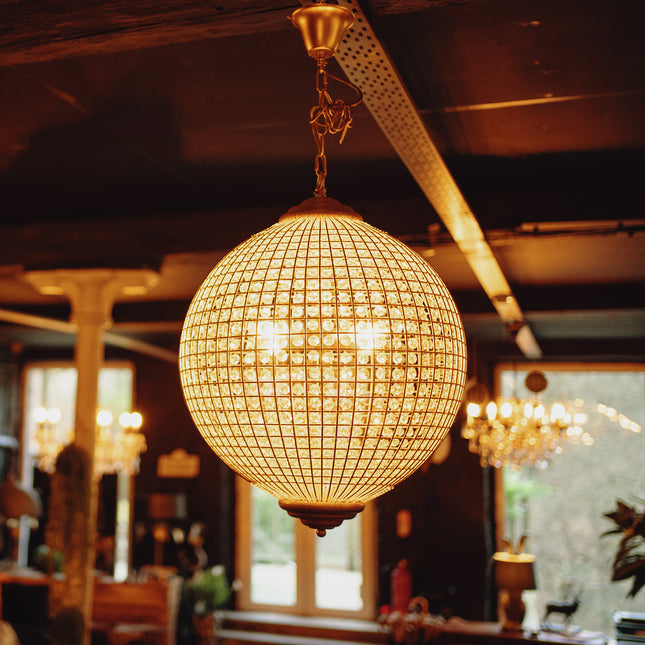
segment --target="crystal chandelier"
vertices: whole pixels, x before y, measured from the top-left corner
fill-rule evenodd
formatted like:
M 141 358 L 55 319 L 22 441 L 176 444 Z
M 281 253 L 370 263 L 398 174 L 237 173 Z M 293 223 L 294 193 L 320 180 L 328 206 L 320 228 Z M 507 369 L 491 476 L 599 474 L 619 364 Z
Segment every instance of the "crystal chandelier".
M 213 269 L 192 300 L 182 331 L 179 366 L 185 400 L 198 429 L 215 453 L 247 480 L 278 498 L 282 508 L 322 534 L 362 510 L 366 502 L 389 490 L 421 466 L 447 436 L 461 403 L 466 371 L 466 349 L 462 324 L 451 295 L 433 269 L 416 253 L 386 233 L 367 224 L 360 215 L 326 195 L 325 134 L 345 133 L 351 124 L 351 104 L 330 99 L 328 80 L 340 81 L 326 71 L 326 60 L 335 54 L 344 33 L 353 21 L 352 11 L 335 5 L 314 5 L 294 11 L 292 21 L 300 29 L 308 52 L 317 62 L 318 105 L 311 110 L 311 123 L 317 147 L 316 166 L 317 183 L 314 197 L 289 210 L 278 222 L 235 248 Z
M 142 415 L 137 412 L 123 412 L 119 417 L 119 427 L 113 427 L 113 415 L 107 410 L 101 410 L 97 413 L 94 474 L 99 480 L 104 474 L 121 473 L 132 475 L 137 474 L 139 470 L 140 454 L 146 450 L 145 436 L 138 431 L 142 424 Z M 56 460 L 61 450 L 73 440 L 73 432 L 70 427 L 65 431 L 59 424 L 62 415 L 58 407 L 47 408 L 40 406 L 34 412 L 34 419 L 37 425 L 33 440 L 34 444 L 32 450 L 36 467 L 47 473 L 55 472 Z
M 488 391 L 479 383 L 467 390 L 466 399 L 467 418 L 462 430 L 462 437 L 468 440 L 470 451 L 479 455 L 481 467 L 491 466 L 497 468 L 509 465 L 515 469 L 530 466 L 545 467 L 553 456 L 562 452 L 565 441 L 580 442 L 586 445 L 593 443 L 593 438 L 581 428 L 587 418 L 580 407 L 582 402 L 578 400 L 572 406 L 557 402 L 547 408 L 539 399 L 537 395 L 546 388 L 547 380 L 541 372 L 530 372 L 526 378 L 526 388 L 535 394 L 532 399 L 498 398 L 497 402 L 488 400 Z
M 35 434 L 33 438 L 33 452 L 36 466 L 42 471 L 49 473 L 54 473 L 57 456 L 64 446 L 71 442 L 73 435 L 71 428 L 63 429 L 59 424 L 61 417 L 61 411 L 56 407 L 48 408 L 40 406 L 34 410 L 33 417 L 36 424 Z
M 142 424 L 142 415 L 137 412 L 124 412 L 120 414 L 118 427 L 113 427 L 113 416 L 108 410 L 101 410 L 97 415 L 97 431 L 95 449 L 94 476 L 100 479 L 104 474 L 122 473 L 128 475 L 134 475 L 139 472 L 140 454 L 147 449 L 145 436 L 138 431 Z

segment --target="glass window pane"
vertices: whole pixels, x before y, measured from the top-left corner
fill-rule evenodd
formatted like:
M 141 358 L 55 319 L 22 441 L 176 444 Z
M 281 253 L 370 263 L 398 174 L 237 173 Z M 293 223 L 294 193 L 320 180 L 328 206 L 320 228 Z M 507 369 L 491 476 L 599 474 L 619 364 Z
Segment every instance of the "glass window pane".
M 588 370 L 543 370 L 549 384 L 541 396 L 544 403 L 580 398 L 584 400 L 584 412 L 589 416 L 583 428 L 593 439 L 593 445 L 585 445 L 580 441 L 564 441 L 562 453 L 555 455 L 545 469 L 525 468 L 518 472 L 505 471 L 506 517 L 505 536 L 516 543 L 522 534 L 529 534 L 526 551 L 536 555 L 537 595 L 534 620 L 538 624 L 549 601 L 571 601 L 579 594 L 581 603 L 574 617 L 575 623 L 588 629 L 613 633 L 612 614 L 615 609 L 634 611 L 642 610 L 642 592 L 634 599 L 626 598 L 632 581 L 611 582 L 611 565 L 620 539 L 619 535 L 601 536 L 615 525 L 603 515 L 615 509 L 617 498 L 642 510 L 643 486 L 643 456 L 645 452 L 645 433 L 641 430 L 645 425 L 645 371 Z M 509 370 L 502 375 L 502 395 L 529 397 L 522 385 L 527 372 Z
M 23 466 L 23 485 L 32 486 L 32 458 L 37 466 L 48 472 L 53 472 L 57 456 L 62 447 L 73 440 L 75 420 L 77 373 L 75 366 L 36 364 L 27 367 L 25 374 L 25 388 L 24 433 L 29 449 L 25 454 Z M 132 365 L 101 367 L 98 379 L 98 406 L 111 412 L 116 425 L 120 413 L 132 410 L 134 374 Z M 115 563 L 114 572 L 116 580 L 124 580 L 128 573 L 130 523 L 130 497 L 131 477 L 120 473 L 118 479 L 116 507 Z M 35 413 L 38 407 L 48 410 L 47 420 L 40 423 L 36 422 Z M 23 530 L 22 536 L 21 553 L 26 553 L 28 532 Z M 112 526 L 112 517 L 107 525 Z M 99 516 L 99 530 L 102 521 Z
M 69 442 L 73 438 L 75 413 L 75 395 L 77 383 L 77 373 L 75 367 L 29 367 L 26 372 L 25 381 L 25 399 L 24 436 L 28 438 L 29 454 L 23 467 L 23 471 L 30 471 L 30 459 L 37 454 L 39 448 L 36 437 L 40 443 L 41 450 L 45 451 L 46 467 L 53 469 L 53 465 L 59 447 Z M 51 413 L 57 410 L 59 416 L 54 417 L 57 421 L 38 424 L 35 417 L 35 410 L 40 407 L 45 407 Z
M 133 370 L 130 368 L 114 367 L 102 367 L 99 372 L 98 389 L 98 403 L 99 407 L 111 411 L 116 424 L 121 413 L 125 411 L 131 411 L 132 405 L 133 377 Z
M 363 609 L 363 602 L 361 593 L 362 584 L 361 522 L 360 518 L 343 522 L 340 526 L 328 531 L 324 538 L 316 538 L 316 580 L 315 584 L 316 594 L 316 607 L 323 609 L 334 609 L 350 611 L 357 611 Z
M 35 440 L 37 436 L 40 444 L 51 442 L 51 454 L 49 458 L 54 460 L 56 455 L 54 449 L 71 441 L 74 433 L 77 378 L 76 367 L 42 366 L 31 366 L 26 369 L 25 390 L 25 436 L 30 437 L 29 450 L 31 456 L 35 456 L 39 447 Z M 130 411 L 132 406 L 133 380 L 133 369 L 129 367 L 102 367 L 99 372 L 98 387 L 98 407 L 109 410 L 116 421 L 122 411 Z M 48 422 L 39 427 L 34 417 L 35 410 L 39 407 L 43 407 L 49 410 L 56 409 L 60 413 L 55 423 Z
M 251 485 L 251 525 L 252 529 L 251 580 L 251 602 L 261 604 L 291 606 L 296 603 L 295 520 L 279 507 L 275 498 Z

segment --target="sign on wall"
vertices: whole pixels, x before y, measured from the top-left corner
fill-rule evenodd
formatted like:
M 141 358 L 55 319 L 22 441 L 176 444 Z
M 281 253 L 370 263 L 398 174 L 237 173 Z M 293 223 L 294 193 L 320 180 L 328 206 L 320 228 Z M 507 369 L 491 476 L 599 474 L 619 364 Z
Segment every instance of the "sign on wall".
M 159 456 L 157 464 L 157 476 L 164 478 L 194 478 L 198 476 L 200 471 L 200 456 L 188 454 L 183 448 L 177 448 L 169 454 Z

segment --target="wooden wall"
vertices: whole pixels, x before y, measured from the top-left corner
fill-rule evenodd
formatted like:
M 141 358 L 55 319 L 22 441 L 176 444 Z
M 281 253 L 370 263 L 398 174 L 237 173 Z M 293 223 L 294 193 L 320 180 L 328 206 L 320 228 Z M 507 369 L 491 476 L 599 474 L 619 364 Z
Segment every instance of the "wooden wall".
M 485 503 L 488 493 L 484 476 L 476 457 L 468 453 L 465 440 L 460 438 L 460 429 L 457 424 L 452 431 L 452 449 L 446 461 L 419 471 L 377 502 L 378 526 L 379 605 L 389 603 L 389 572 L 399 559 L 408 558 L 413 574 L 413 593 L 427 596 L 437 603 L 447 600 L 458 615 L 472 619 L 483 619 L 486 612 L 486 571 L 489 554 L 486 520 L 488 509 Z M 229 572 L 234 571 L 234 475 L 208 448 L 191 421 L 181 393 L 177 368 L 151 359 L 139 358 L 137 362 L 137 406 L 144 416 L 148 450 L 143 456 L 140 473 L 136 480 L 136 492 L 139 499 L 156 492 L 187 494 L 190 517 L 206 522 L 208 529 L 206 547 L 210 563 L 225 563 Z M 178 445 L 201 458 L 200 476 L 193 480 L 165 480 L 156 476 L 156 461 L 159 454 L 168 453 Z M 412 531 L 409 537 L 399 538 L 396 534 L 396 514 L 403 508 L 412 513 Z
M 413 581 L 413 595 L 425 596 L 436 611 L 446 608 L 467 619 L 484 619 L 488 613 L 487 590 L 487 563 L 490 557 L 486 517 L 488 509 L 486 479 L 477 459 L 467 451 L 466 441 L 460 438 L 460 428 L 455 425 L 451 434 L 452 446 L 449 456 L 443 463 L 426 465 L 378 501 L 378 539 L 380 594 L 381 603 L 389 603 L 389 576 L 391 570 L 401 558 L 408 559 Z M 397 537 L 396 516 L 401 509 L 411 511 L 412 529 L 409 537 Z
M 452 430 L 452 448 L 446 462 L 422 469 L 389 493 L 377 500 L 378 534 L 373 538 L 377 541 L 379 576 L 379 605 L 389 603 L 389 576 L 392 568 L 402 557 L 409 561 L 413 576 L 413 593 L 428 597 L 434 607 L 450 606 L 455 614 L 470 619 L 492 618 L 488 601 L 487 562 L 491 552 L 492 528 L 486 517 L 493 517 L 489 501 L 491 491 L 476 457 L 468 453 L 465 440 L 461 439 L 459 421 Z M 159 360 L 107 349 L 106 358 L 134 360 L 136 368 L 135 406 L 144 416 L 143 430 L 149 447 L 142 456 L 140 473 L 135 480 L 135 521 L 152 528 L 147 516 L 147 500 L 152 493 L 185 494 L 189 520 L 205 522 L 207 528 L 205 546 L 210 565 L 224 564 L 230 577 L 234 577 L 235 545 L 235 497 L 234 474 L 210 450 L 192 423 L 181 392 L 177 366 Z M 178 447 L 200 457 L 200 474 L 194 479 L 168 479 L 157 476 L 157 459 Z M 396 534 L 396 513 L 402 509 L 411 511 L 413 531 L 403 539 Z M 22 356 L 22 362 L 38 358 L 72 360 L 70 349 L 37 355 L 29 353 Z M 147 543 L 136 547 L 135 556 L 139 564 L 153 561 L 154 551 L 149 537 Z M 167 548 L 164 555 L 167 564 L 173 564 L 172 555 Z
M 225 564 L 228 572 L 233 572 L 234 548 L 234 474 L 214 454 L 204 441 L 191 420 L 182 395 L 177 367 L 154 359 L 138 358 L 136 362 L 136 405 L 145 420 L 142 430 L 146 436 L 148 448 L 142 457 L 140 474 L 136 478 L 135 496 L 137 501 L 135 521 L 145 521 L 146 501 L 149 495 L 157 493 L 182 494 L 186 496 L 188 516 L 191 520 L 204 522 L 207 528 L 205 547 L 211 565 Z M 160 455 L 168 454 L 177 447 L 182 447 L 189 453 L 200 457 L 200 475 L 193 479 L 163 478 L 157 476 L 157 460 Z

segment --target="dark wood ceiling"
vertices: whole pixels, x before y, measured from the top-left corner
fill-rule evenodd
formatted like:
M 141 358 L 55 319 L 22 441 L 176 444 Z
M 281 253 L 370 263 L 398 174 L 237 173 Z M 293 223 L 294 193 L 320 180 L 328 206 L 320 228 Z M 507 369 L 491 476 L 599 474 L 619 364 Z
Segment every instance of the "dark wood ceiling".
M 222 252 L 269 224 L 313 191 L 313 143 L 307 123 L 309 108 L 315 103 L 314 66 L 287 17 L 299 3 L 226 1 L 215 3 L 107 0 L 0 2 L 0 307 L 41 311 L 47 302 L 22 279 L 22 270 L 68 266 L 151 266 L 161 269 L 162 283 L 141 300 L 119 303 L 115 317 L 122 323 L 164 318 L 173 344 L 177 325 L 195 288 Z M 645 220 L 640 203 L 645 143 L 645 49 L 642 28 L 645 6 L 641 0 L 407 0 L 363 0 L 359 3 L 402 78 L 433 139 L 480 224 L 540 344 L 561 356 L 579 342 L 588 354 L 645 356 Z M 329 143 L 329 194 L 359 210 L 366 220 L 413 244 L 433 248 L 430 260 L 454 294 L 471 338 L 507 339 L 509 335 L 435 212 L 367 110 L 361 106 L 344 144 Z M 0 341 L 50 342 L 6 324 L 0 330 Z

